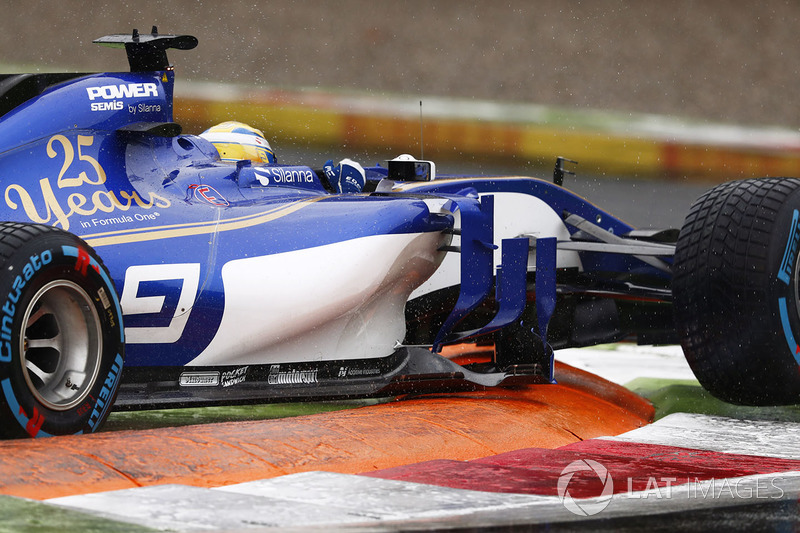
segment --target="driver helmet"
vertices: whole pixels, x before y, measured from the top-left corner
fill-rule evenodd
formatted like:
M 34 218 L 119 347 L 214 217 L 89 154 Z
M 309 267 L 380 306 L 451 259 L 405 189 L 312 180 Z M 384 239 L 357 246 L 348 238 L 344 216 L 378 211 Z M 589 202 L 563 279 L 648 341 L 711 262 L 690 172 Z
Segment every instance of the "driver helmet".
M 277 160 L 271 146 L 265 138 L 263 132 L 246 124 L 235 121 L 227 121 L 214 126 L 201 133 L 200 137 L 212 143 L 217 150 L 222 161 L 233 162 L 244 160 L 250 160 L 256 163 L 276 164 Z

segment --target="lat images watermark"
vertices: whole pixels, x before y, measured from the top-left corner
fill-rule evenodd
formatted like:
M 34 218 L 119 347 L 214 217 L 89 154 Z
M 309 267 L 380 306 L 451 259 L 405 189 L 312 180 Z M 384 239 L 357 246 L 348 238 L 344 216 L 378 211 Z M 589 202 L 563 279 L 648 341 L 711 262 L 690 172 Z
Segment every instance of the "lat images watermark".
M 614 491 L 614 484 L 611 476 L 603 465 L 591 459 L 575 460 L 562 470 L 557 486 L 558 494 L 563 504 L 569 511 L 581 516 L 593 516 L 606 508 L 610 501 Z M 569 491 L 569 485 L 574 475 L 579 472 L 593 472 L 602 483 L 602 490 L 597 499 L 585 500 L 574 500 Z
M 689 477 L 643 476 L 625 478 L 624 490 L 616 491 L 631 499 L 669 499 L 673 498 L 702 499 L 712 498 L 763 499 L 782 499 L 785 491 L 776 484 L 776 478 L 756 477 L 722 478 L 724 479 Z M 563 469 L 557 482 L 557 493 L 563 505 L 571 512 L 580 516 L 593 516 L 603 511 L 609 504 L 614 493 L 614 481 L 611 474 L 605 466 L 598 462 L 590 459 L 580 459 L 572 462 Z M 574 490 L 570 493 L 570 484 Z

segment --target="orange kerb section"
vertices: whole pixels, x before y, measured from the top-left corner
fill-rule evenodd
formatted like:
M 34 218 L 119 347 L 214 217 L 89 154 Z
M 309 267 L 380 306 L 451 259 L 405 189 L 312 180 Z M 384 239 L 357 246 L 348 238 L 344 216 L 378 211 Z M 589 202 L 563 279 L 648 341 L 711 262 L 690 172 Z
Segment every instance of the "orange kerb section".
M 557 385 L 533 385 L 512 389 L 500 388 L 478 392 L 407 397 L 394 402 L 337 412 L 275 420 L 223 423 L 173 428 L 113 432 L 90 435 L 0 442 L 0 494 L 41 499 L 158 484 L 175 483 L 211 487 L 315 470 L 349 473 L 359 473 L 436 459 L 469 460 L 529 447 L 553 448 L 594 437 L 618 434 L 650 423 L 654 412 L 649 403 L 623 388 L 565 365 L 556 365 Z

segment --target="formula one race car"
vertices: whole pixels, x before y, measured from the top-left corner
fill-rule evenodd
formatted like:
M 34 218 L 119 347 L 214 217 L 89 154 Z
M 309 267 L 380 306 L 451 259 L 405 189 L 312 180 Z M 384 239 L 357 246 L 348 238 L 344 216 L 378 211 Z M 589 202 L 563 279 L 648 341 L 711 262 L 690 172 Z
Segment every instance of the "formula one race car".
M 382 397 L 413 391 L 446 390 L 553 381 L 553 349 L 631 339 L 643 343 L 681 343 L 702 385 L 726 401 L 756 404 L 796 402 L 800 395 L 798 285 L 800 245 L 800 180 L 768 179 L 725 183 L 696 201 L 681 231 L 637 230 L 561 187 L 565 160 L 558 159 L 553 182 L 523 177 L 436 176 L 435 164 L 405 156 L 366 170 L 349 162 L 317 168 L 279 165 L 256 130 L 228 131 L 251 140 L 252 156 L 238 157 L 212 136 L 182 135 L 172 116 L 174 74 L 165 51 L 196 47 L 195 37 L 152 34 L 110 35 L 95 42 L 127 49 L 130 73 L 4 75 L 0 81 L 0 301 L 0 435 L 41 436 L 96 431 L 112 409 L 239 403 L 270 400 Z M 467 341 L 494 344 L 494 360 L 461 366 L 439 354 L 446 345 Z

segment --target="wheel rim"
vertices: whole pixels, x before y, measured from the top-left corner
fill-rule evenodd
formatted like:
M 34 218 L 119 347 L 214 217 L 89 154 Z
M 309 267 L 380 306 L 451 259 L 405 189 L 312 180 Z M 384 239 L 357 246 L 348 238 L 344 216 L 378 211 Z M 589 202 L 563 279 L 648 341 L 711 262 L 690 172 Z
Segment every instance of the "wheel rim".
M 37 292 L 30 302 L 23 317 L 24 333 L 19 340 L 23 374 L 29 388 L 39 403 L 52 410 L 63 411 L 76 406 L 86 398 L 97 378 L 102 352 L 102 327 L 91 298 L 79 285 L 67 280 L 56 280 L 45 285 Z

